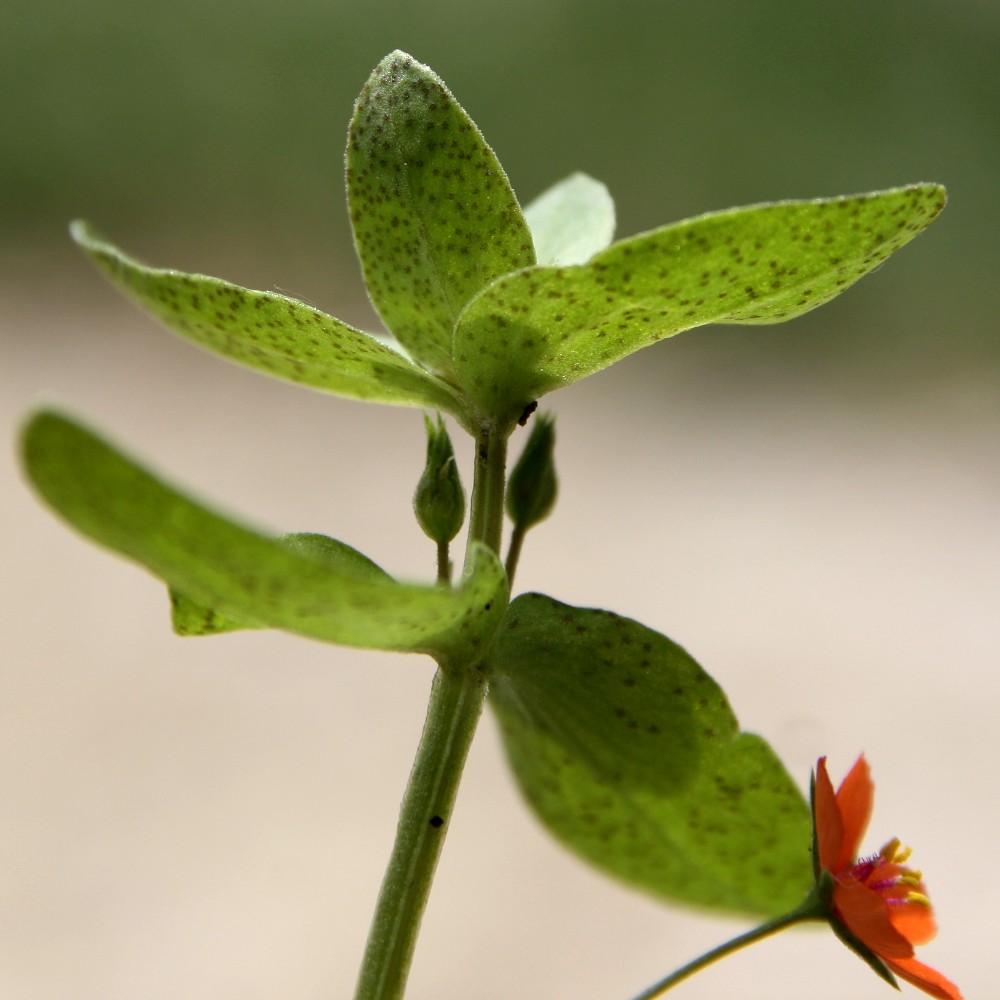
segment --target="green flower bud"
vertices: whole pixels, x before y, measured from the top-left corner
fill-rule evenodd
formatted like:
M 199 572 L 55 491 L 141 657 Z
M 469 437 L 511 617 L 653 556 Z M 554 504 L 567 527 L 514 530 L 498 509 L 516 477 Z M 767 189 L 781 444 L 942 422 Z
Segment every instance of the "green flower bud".
M 422 529 L 430 538 L 439 544 L 445 544 L 451 541 L 461 528 L 465 514 L 465 497 L 451 442 L 442 418 L 438 414 L 436 426 L 425 414 L 425 425 L 428 437 L 426 465 L 416 489 L 413 502 L 415 514 Z
M 526 530 L 543 520 L 552 512 L 557 494 L 557 481 L 553 457 L 555 437 L 554 428 L 554 417 L 550 414 L 540 414 L 536 419 L 528 440 L 510 476 L 505 501 L 508 514 L 518 529 Z

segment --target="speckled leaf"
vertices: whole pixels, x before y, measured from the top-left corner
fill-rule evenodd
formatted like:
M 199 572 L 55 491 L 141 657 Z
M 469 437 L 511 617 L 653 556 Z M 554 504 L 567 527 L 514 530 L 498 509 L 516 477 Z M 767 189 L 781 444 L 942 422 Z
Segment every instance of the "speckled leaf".
M 778 915 L 800 902 L 812 883 L 810 809 L 765 741 L 740 731 L 723 692 L 685 651 L 665 637 L 633 621 L 605 611 L 574 608 L 534 593 L 513 601 L 493 643 L 491 702 L 499 719 L 507 756 L 523 793 L 547 828 L 570 848 L 614 876 L 670 900 L 734 911 Z
M 615 209 L 611 195 L 604 184 L 582 173 L 574 173 L 544 192 L 524 209 L 524 215 L 532 235 L 538 264 L 560 266 L 583 264 L 612 242 L 615 225 Z
M 237 525 L 173 490 L 89 431 L 58 413 L 43 412 L 31 420 L 24 431 L 23 454 L 27 473 L 42 497 L 81 533 L 141 564 L 191 600 L 229 620 L 277 628 L 342 645 L 429 653 L 438 658 L 471 657 L 495 627 L 506 598 L 506 578 L 498 559 L 484 547 L 477 547 L 469 572 L 457 589 L 401 584 L 302 545 L 292 545 Z
M 328 536 L 316 533 L 293 533 L 279 537 L 276 541 L 296 551 L 303 551 L 325 561 L 335 570 L 352 572 L 366 578 L 378 580 L 390 580 L 389 575 L 370 559 L 350 546 Z M 171 624 L 176 634 L 184 636 L 207 636 L 263 626 L 226 617 L 215 610 L 189 598 L 175 587 L 168 588 L 171 607 Z
M 171 625 L 175 633 L 180 636 L 206 636 L 222 634 L 241 630 L 266 628 L 264 625 L 240 621 L 234 618 L 227 617 L 214 609 L 190 598 L 174 587 L 168 587 L 171 613 Z
M 376 67 L 358 99 L 348 136 L 347 169 L 349 208 L 358 252 L 372 301 L 387 327 L 416 360 L 448 378 L 452 375 L 451 344 L 455 319 L 468 300 L 494 278 L 535 262 L 530 233 L 501 165 L 479 131 L 437 75 L 405 53 L 396 50 Z
M 71 234 L 114 284 L 172 331 L 224 357 L 278 377 L 346 397 L 383 403 L 442 409 L 467 422 L 465 409 L 452 387 L 367 334 L 297 300 L 275 293 L 249 290 L 216 278 L 148 267 L 132 259 L 80 221 L 72 225 Z
M 833 298 L 926 228 L 945 205 L 945 190 L 938 185 L 925 184 L 870 194 L 826 200 L 772 203 L 709 214 L 617 242 L 581 267 L 527 269 L 496 281 L 468 305 L 456 329 L 454 356 L 460 382 L 485 411 L 510 419 L 542 394 L 601 370 L 633 352 L 686 329 L 710 323 L 765 324 L 793 318 Z

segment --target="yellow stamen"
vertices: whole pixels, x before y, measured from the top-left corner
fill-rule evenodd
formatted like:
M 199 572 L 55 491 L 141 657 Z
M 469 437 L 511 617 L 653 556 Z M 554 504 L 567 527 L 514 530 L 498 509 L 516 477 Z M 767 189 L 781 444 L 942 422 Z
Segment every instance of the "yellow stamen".
M 903 885 L 918 886 L 922 883 L 923 879 L 922 873 L 918 871 L 911 871 L 909 874 L 898 877 L 897 882 Z
M 900 847 L 901 843 L 898 838 L 893 838 L 882 847 L 879 853 L 881 857 L 888 861 L 892 861 Z
M 909 892 L 906 898 L 906 902 L 922 905 L 930 907 L 931 903 L 928 897 L 922 893 L 916 892 Z
M 889 863 L 898 864 L 904 864 L 912 854 L 912 849 L 908 847 L 902 849 L 900 840 L 897 838 L 892 838 L 879 852 L 880 856 Z

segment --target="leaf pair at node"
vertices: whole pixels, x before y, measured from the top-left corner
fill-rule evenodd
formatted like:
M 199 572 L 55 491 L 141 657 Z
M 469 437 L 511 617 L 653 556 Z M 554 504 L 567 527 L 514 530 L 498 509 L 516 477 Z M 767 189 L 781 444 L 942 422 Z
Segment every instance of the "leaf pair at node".
M 171 329 L 209 349 L 272 375 L 350 398 L 448 411 L 472 434 L 485 421 L 507 432 L 525 408 L 544 394 L 594 373 L 642 348 L 687 329 L 711 323 L 762 324 L 793 318 L 825 302 L 867 273 L 929 225 L 946 202 L 943 188 L 929 183 L 852 197 L 765 204 L 704 215 L 611 244 L 615 210 L 604 184 L 577 173 L 522 210 L 496 155 L 436 73 L 402 52 L 393 52 L 377 66 L 357 101 L 349 132 L 346 158 L 349 213 L 370 299 L 402 351 L 296 300 L 275 293 L 251 291 L 218 279 L 144 266 L 118 250 L 81 222 L 72 234 L 115 283 Z

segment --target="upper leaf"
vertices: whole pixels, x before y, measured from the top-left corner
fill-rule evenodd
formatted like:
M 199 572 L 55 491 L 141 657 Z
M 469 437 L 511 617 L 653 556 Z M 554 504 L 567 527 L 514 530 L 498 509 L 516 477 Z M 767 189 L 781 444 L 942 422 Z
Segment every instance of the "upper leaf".
M 451 345 L 454 322 L 469 299 L 495 278 L 535 262 L 531 237 L 505 173 L 481 133 L 438 76 L 405 53 L 396 50 L 379 63 L 359 96 L 349 131 L 346 160 L 349 207 L 356 244 L 371 299 L 387 327 L 417 361 L 444 376 L 452 377 Z
M 171 330 L 220 355 L 266 373 L 346 397 L 384 403 L 443 409 L 467 423 L 466 409 L 451 386 L 367 334 L 297 300 L 275 293 L 249 290 L 217 278 L 149 267 L 131 259 L 80 221 L 71 226 L 72 236 L 116 285 Z
M 476 548 L 470 571 L 456 589 L 401 584 L 347 558 L 331 558 L 329 552 L 264 536 L 215 514 L 169 487 L 89 431 L 58 413 L 43 412 L 31 420 L 24 431 L 23 452 L 27 473 L 44 499 L 77 529 L 94 540 L 142 564 L 185 597 L 231 621 L 259 627 L 273 627 L 348 646 L 429 653 L 440 660 L 471 658 L 495 627 L 506 601 L 507 579 L 497 557 L 482 545 Z
M 722 691 L 685 651 L 663 636 L 635 622 L 604 611 L 574 608 L 537 594 L 525 594 L 511 604 L 495 638 L 492 653 L 491 702 L 499 718 L 507 755 L 524 795 L 550 830 L 572 849 L 610 873 L 672 900 L 725 909 L 768 914 L 784 913 L 800 902 L 812 883 L 810 860 L 810 816 L 807 804 L 770 748 L 758 737 L 741 732 Z
M 583 264 L 612 242 L 615 225 L 615 207 L 606 185 L 580 172 L 569 176 L 541 194 L 524 209 L 524 215 L 532 234 L 538 264 L 560 266 Z
M 497 280 L 472 301 L 459 320 L 454 343 L 455 366 L 464 389 L 487 412 L 509 420 L 542 394 L 601 370 L 633 352 L 686 329 L 710 323 L 764 324 L 793 318 L 833 298 L 926 228 L 945 205 L 945 190 L 937 185 L 925 184 L 864 195 L 813 201 L 788 201 L 712 213 L 617 242 L 582 266 L 526 269 Z

